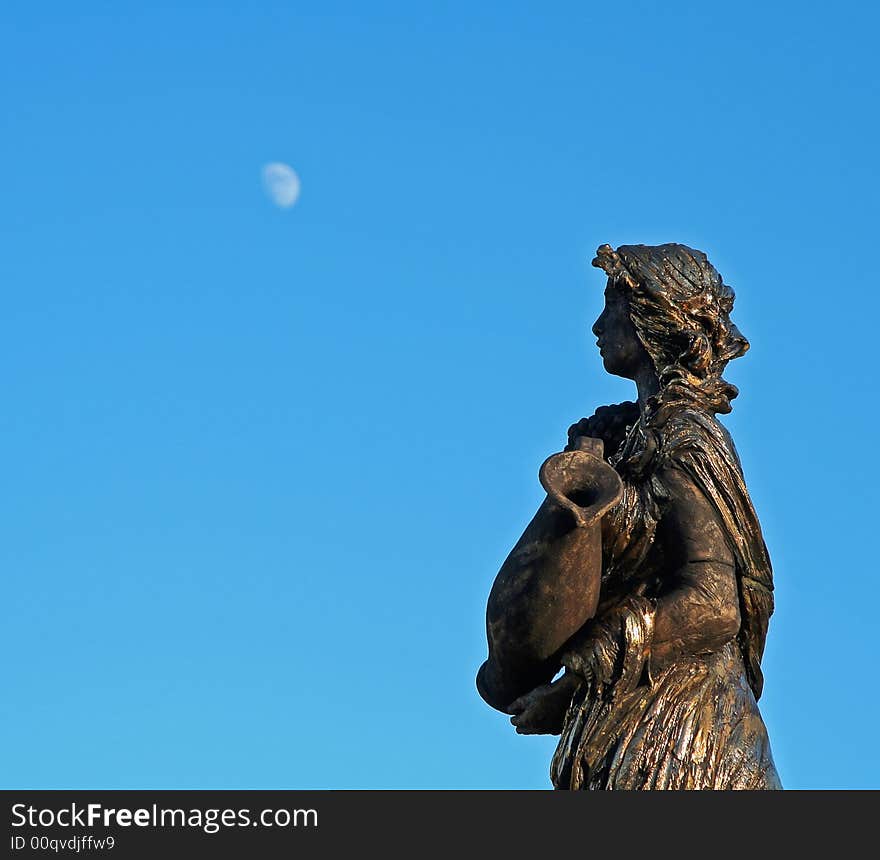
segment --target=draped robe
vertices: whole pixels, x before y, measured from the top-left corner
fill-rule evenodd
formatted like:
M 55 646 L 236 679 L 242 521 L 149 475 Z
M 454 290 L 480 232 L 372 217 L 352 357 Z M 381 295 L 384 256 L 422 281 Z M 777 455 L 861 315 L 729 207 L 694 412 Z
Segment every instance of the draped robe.
M 769 617 L 773 610 L 772 575 L 768 554 L 731 439 L 714 416 L 692 405 L 679 405 L 631 425 L 619 450 L 608 458 L 623 478 L 624 495 L 603 521 L 603 595 L 596 621 L 612 618 L 620 641 L 612 678 L 604 683 L 584 682 L 574 694 L 550 770 L 554 788 L 569 789 L 781 789 L 767 735 L 757 704 L 763 682 L 760 666 Z M 710 653 L 683 653 L 657 670 L 651 662 L 657 601 L 663 599 L 665 581 L 673 572 L 658 564 L 655 542 L 658 527 L 670 502 L 670 489 L 662 479 L 672 469 L 680 470 L 712 505 L 735 562 L 740 621 L 738 634 Z

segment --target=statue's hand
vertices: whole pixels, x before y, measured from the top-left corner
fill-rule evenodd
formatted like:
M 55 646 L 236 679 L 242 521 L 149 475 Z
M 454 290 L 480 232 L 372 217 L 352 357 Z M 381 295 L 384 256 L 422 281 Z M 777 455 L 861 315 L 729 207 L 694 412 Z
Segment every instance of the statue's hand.
M 572 425 L 568 430 L 568 443 L 567 450 L 577 450 L 576 441 L 582 437 L 601 438 L 600 430 L 594 418 L 590 418 L 584 418 Z
M 571 674 L 566 674 L 554 683 L 541 686 L 515 700 L 508 708 L 508 713 L 512 714 L 511 722 L 519 734 L 547 734 L 556 735 L 561 733 L 566 712 L 571 702 L 572 696 L 579 684 L 579 680 Z

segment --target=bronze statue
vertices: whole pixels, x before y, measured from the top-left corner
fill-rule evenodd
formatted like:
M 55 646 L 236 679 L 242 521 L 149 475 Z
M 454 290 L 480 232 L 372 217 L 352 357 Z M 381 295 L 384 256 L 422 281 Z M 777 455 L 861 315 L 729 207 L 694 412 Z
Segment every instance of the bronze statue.
M 721 377 L 727 362 L 744 354 L 750 345 L 729 318 L 735 295 L 703 253 L 678 244 L 600 247 L 593 264 L 608 273 L 604 310 L 593 327 L 606 371 L 636 381 L 639 401 L 604 407 L 569 428 L 567 448 L 542 465 L 539 479 L 549 495 L 498 573 L 487 607 L 488 658 L 477 675 L 478 691 L 492 707 L 508 713 L 518 733 L 561 734 L 551 767 L 552 784 L 559 789 L 780 789 L 781 785 L 757 703 L 763 682 L 760 664 L 773 603 L 771 564 L 733 442 L 715 414 L 730 412 L 737 389 Z

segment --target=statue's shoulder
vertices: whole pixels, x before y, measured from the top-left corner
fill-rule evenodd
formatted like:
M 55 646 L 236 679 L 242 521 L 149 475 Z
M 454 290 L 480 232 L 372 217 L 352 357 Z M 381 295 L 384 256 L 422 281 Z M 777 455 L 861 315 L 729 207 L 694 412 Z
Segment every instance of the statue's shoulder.
M 722 439 L 725 431 L 712 412 L 687 404 L 682 404 L 664 410 L 649 421 L 649 426 L 659 435 L 664 453 L 669 453 L 688 448 L 701 448 L 710 440 Z
M 714 413 L 688 405 L 670 411 L 656 428 L 659 441 L 659 458 L 664 465 L 675 465 L 688 464 L 693 468 L 701 464 L 714 465 L 721 461 L 741 472 L 739 458 L 730 434 Z
M 575 439 L 580 436 L 586 436 L 603 439 L 605 459 L 610 457 L 619 449 L 626 437 L 627 431 L 639 418 L 639 409 L 636 403 L 629 401 L 598 407 L 592 415 L 573 424 L 568 431 L 568 444 L 565 450 L 571 450 Z

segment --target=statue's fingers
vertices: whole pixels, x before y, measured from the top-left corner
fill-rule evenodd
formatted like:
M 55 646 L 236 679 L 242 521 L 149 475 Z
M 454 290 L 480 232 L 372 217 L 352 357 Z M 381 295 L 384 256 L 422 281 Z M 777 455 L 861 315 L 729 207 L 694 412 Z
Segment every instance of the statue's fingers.
M 526 735 L 529 734 L 536 734 L 538 731 L 531 720 L 528 719 L 521 715 L 516 721 L 511 721 L 515 728 L 517 733 Z
M 525 733 L 524 730 L 526 723 L 521 714 L 511 718 L 510 722 L 516 729 L 517 733 Z

